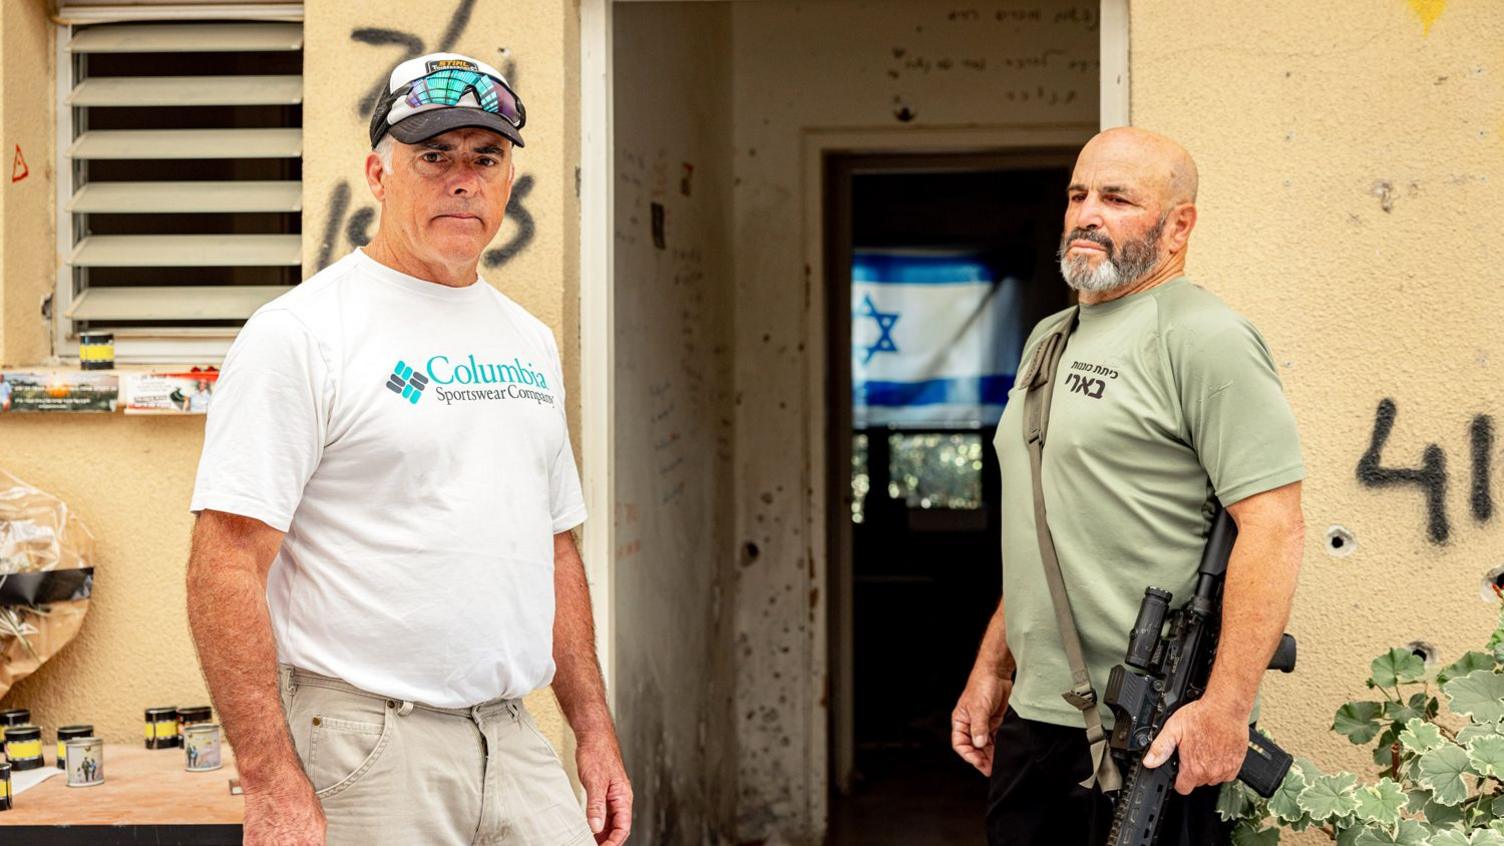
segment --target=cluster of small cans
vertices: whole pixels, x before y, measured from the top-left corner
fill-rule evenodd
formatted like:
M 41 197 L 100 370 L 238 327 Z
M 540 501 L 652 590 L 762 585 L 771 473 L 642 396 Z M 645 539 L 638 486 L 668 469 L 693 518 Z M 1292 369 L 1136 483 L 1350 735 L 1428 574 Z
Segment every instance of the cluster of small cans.
M 219 769 L 222 765 L 220 727 L 214 723 L 211 706 L 148 708 L 145 713 L 145 741 L 147 749 L 180 748 L 185 750 L 185 769 L 191 772 L 205 772 Z
M 220 769 L 222 765 L 220 727 L 214 723 L 210 706 L 187 707 L 150 708 L 145 711 L 145 744 L 147 749 L 184 748 L 185 770 L 192 772 L 206 772 Z M 0 762 L 0 811 L 9 810 L 13 805 L 12 772 L 44 767 L 42 728 L 32 724 L 30 710 L 18 708 L 0 711 L 0 727 L 3 731 L 4 762 Z M 94 735 L 93 725 L 68 725 L 57 730 L 56 766 L 65 771 L 68 787 L 87 787 L 104 783 L 103 755 L 105 743 Z

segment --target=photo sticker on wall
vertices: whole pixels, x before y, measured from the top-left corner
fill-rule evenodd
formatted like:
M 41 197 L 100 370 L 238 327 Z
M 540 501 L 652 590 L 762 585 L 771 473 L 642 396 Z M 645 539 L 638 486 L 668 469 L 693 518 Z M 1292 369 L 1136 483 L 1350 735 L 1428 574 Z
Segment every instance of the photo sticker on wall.
M 412 404 L 416 404 L 421 397 L 423 390 L 429 382 L 428 377 L 421 373 L 415 373 L 412 367 L 399 360 L 386 384 L 389 389 L 405 398 Z

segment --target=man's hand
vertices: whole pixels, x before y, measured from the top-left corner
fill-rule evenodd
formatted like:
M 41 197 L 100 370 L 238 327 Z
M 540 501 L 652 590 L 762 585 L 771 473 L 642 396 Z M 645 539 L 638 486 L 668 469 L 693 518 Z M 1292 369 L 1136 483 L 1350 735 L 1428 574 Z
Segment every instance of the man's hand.
M 622 846 L 631 831 L 633 790 L 626 774 L 618 745 L 614 736 L 597 736 L 578 737 L 576 760 L 579 778 L 586 792 L 586 811 L 588 823 L 597 843 L 607 846 Z
M 952 745 L 957 754 L 990 778 L 995 748 L 992 739 L 1003 718 L 1013 683 L 1011 679 L 1001 678 L 985 670 L 974 671 L 952 714 Z
M 1184 795 L 1203 785 L 1219 785 L 1236 779 L 1248 752 L 1249 709 L 1224 706 L 1212 700 L 1202 699 L 1187 704 L 1172 714 L 1144 757 L 1144 766 L 1155 769 L 1178 751 L 1179 768 L 1175 784 L 1176 793 Z
M 326 838 L 326 820 L 321 806 L 306 778 L 299 771 L 292 786 L 245 792 L 244 846 L 324 846 Z

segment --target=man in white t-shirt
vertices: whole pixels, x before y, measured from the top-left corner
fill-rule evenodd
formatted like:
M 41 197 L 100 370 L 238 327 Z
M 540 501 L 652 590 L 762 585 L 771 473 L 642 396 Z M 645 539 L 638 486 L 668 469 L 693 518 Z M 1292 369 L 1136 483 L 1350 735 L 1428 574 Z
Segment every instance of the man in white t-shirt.
M 555 846 L 624 842 L 630 829 L 631 792 L 603 692 L 584 571 L 570 531 L 586 518 L 566 424 L 559 353 L 550 329 L 477 275 L 478 258 L 501 224 L 514 179 L 513 148 L 522 146 L 523 108 L 499 71 L 464 55 L 434 54 L 398 64 L 373 117 L 365 176 L 383 211 L 375 239 L 255 312 L 232 345 L 215 388 L 191 509 L 198 513 L 188 574 L 190 623 L 208 685 L 236 757 L 244 790 L 246 844 L 487 844 Z M 522 706 L 521 697 L 550 683 L 578 740 L 576 763 L 588 800 L 581 810 L 558 758 Z

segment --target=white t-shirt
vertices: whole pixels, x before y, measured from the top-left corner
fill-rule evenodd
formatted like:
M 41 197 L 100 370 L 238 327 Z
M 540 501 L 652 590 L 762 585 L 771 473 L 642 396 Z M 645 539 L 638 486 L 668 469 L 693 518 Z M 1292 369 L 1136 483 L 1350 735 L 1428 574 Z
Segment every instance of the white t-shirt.
M 560 359 L 550 329 L 483 280 L 460 289 L 426 281 L 384 266 L 357 250 L 263 307 L 248 320 L 225 358 L 210 408 L 191 510 L 212 509 L 253 517 L 287 533 L 269 574 L 267 597 L 280 660 L 382 695 L 445 707 L 464 707 L 500 697 L 520 697 L 552 680 L 553 535 L 583 523 L 585 511 L 565 419 Z

